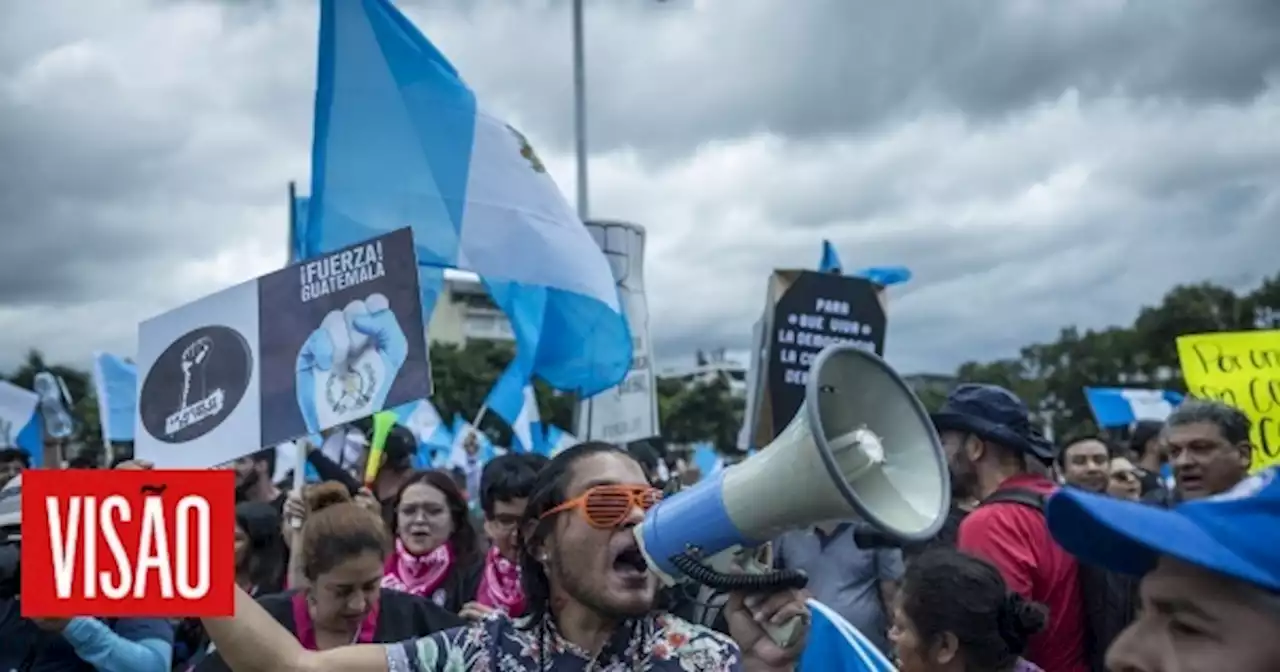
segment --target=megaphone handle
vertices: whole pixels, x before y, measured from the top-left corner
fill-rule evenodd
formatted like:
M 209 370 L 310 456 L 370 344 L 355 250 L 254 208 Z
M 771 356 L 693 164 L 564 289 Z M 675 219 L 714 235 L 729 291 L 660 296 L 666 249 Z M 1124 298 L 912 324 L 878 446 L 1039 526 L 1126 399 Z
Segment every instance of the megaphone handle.
M 778 625 L 766 625 L 764 629 L 766 633 L 780 648 L 786 649 L 791 647 L 797 642 L 802 631 L 803 620 L 801 616 L 797 615 Z

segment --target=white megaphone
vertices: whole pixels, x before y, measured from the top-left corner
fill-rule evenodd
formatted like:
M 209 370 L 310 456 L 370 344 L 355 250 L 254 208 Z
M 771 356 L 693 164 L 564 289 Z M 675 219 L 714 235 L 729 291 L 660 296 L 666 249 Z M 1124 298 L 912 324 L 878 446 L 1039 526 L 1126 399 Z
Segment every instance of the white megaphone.
M 924 407 L 903 380 L 880 357 L 850 344 L 835 344 L 821 351 L 811 363 L 804 402 L 791 422 L 772 443 L 752 457 L 721 470 L 651 508 L 635 531 L 640 550 L 659 579 L 668 586 L 690 580 L 722 590 L 769 590 L 803 586 L 807 579 L 801 572 L 748 568 L 749 574 L 724 574 L 725 559 L 767 542 L 783 532 L 825 522 L 860 520 L 905 543 L 925 541 L 938 533 L 951 507 L 949 473 L 941 442 Z M 796 620 L 768 630 L 772 639 L 784 648 L 794 642 L 800 622 Z

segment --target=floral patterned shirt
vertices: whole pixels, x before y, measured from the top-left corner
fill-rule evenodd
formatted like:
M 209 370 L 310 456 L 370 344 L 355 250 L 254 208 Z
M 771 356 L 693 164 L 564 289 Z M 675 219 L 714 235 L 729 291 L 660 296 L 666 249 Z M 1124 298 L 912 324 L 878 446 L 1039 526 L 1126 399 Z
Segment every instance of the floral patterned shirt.
M 594 656 L 562 638 L 549 617 L 536 624 L 528 617 L 512 620 L 498 611 L 481 621 L 388 647 L 388 667 L 391 672 L 523 672 L 548 670 L 577 672 L 742 672 L 741 656 L 738 646 L 727 636 L 665 613 L 658 613 L 628 622 L 618 629 L 599 655 Z

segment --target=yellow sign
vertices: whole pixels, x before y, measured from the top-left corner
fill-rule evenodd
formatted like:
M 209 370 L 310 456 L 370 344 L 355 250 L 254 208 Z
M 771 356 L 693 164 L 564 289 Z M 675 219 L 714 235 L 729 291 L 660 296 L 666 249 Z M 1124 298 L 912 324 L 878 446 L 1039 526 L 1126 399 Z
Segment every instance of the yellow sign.
M 1222 401 L 1244 411 L 1252 421 L 1251 440 L 1254 446 L 1253 471 L 1280 463 L 1280 330 L 1254 331 L 1213 333 L 1182 336 L 1177 339 L 1177 348 L 1184 377 L 1190 393 L 1195 397 Z

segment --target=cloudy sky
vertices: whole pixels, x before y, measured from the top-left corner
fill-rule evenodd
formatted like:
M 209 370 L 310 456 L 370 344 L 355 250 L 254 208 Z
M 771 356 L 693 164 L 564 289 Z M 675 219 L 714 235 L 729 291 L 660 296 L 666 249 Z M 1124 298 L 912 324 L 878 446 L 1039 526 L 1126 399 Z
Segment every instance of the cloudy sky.
M 816 266 L 823 237 L 833 240 L 847 265 L 904 264 L 916 278 L 893 293 L 888 358 L 904 371 L 947 371 L 966 359 L 1002 357 L 1069 324 L 1095 328 L 1125 322 L 1176 282 L 1211 279 L 1243 288 L 1276 271 L 1280 234 L 1280 3 L 1273 0 L 1072 0 L 898 0 L 586 0 L 592 214 L 642 223 L 651 235 L 646 271 L 658 358 L 672 365 L 702 347 L 744 348 L 771 268 Z M 275 268 L 284 262 L 287 181 L 308 179 L 318 13 L 315 0 L 38 0 L 0 4 L 0 369 L 36 346 L 55 358 L 82 364 L 94 348 L 133 354 L 137 321 Z M 524 130 L 573 199 L 571 39 L 568 0 L 401 0 L 399 4 L 454 62 L 487 104 Z

